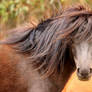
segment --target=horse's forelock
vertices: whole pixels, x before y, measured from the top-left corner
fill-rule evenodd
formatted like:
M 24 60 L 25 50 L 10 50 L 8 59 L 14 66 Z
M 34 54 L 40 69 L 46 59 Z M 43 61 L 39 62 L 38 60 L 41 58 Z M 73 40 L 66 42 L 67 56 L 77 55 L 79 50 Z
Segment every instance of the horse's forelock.
M 59 35 L 57 39 L 60 39 L 65 38 L 66 39 L 67 38 L 75 40 L 76 42 L 80 42 L 84 40 L 91 40 L 92 38 L 92 33 L 91 35 L 92 31 L 91 33 L 92 25 L 92 10 L 88 7 L 86 7 L 78 5 L 79 6 L 75 6 L 67 9 L 62 13 L 62 15 L 57 17 L 56 19 L 62 18 L 62 20 L 65 19 L 64 21 L 67 21 L 65 25 L 69 25 L 63 29 L 60 30 L 62 31 L 59 31 L 58 35 L 59 33 Z

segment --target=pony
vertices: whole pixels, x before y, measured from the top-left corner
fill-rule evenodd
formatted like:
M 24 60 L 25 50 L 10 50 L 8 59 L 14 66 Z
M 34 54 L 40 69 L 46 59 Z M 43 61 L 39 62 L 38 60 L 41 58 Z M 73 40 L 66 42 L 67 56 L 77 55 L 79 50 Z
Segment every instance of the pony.
M 61 92 L 63 89 L 69 78 L 72 73 L 76 68 L 78 78 L 83 81 L 83 80 L 87 81 L 91 78 L 92 68 L 92 59 L 91 61 L 92 55 L 92 31 L 92 11 L 90 8 L 82 6 L 83 5 L 77 5 L 75 6 L 69 7 L 65 9 L 59 14 L 55 16 L 43 21 L 36 26 L 37 27 L 27 26 L 21 26 L 20 28 L 16 28 L 10 32 L 8 36 L 4 39 L 0 41 L 0 91 L 3 92 L 32 92 Z
M 90 80 L 86 81 L 80 81 L 76 75 L 76 70 L 69 79 L 63 90 L 63 92 L 92 92 L 92 77 Z

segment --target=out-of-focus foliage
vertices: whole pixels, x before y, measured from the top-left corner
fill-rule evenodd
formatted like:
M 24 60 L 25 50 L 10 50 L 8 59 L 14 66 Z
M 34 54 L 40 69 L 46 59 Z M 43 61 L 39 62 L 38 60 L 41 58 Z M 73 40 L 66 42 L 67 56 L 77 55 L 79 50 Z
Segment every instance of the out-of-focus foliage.
M 42 16 L 49 17 L 50 17 L 52 13 L 55 9 L 56 7 L 58 8 L 61 3 L 59 0 L 0 0 L 0 24 L 3 23 L 14 24 L 12 23 L 18 24 L 24 21 L 24 20 L 26 21 L 31 17 L 33 16 L 37 18 L 38 19 L 40 19 L 44 17 Z
M 62 8 L 75 3 L 78 2 L 82 4 L 89 4 L 92 8 L 92 0 L 0 0 L 0 23 L 1 25 L 5 24 L 10 25 L 14 26 L 12 25 L 17 25 L 26 21 L 31 21 L 31 18 L 42 19 L 45 17 L 47 18 L 54 14 L 55 11 L 56 13 L 56 11 L 61 9 Z
M 0 3 L 0 18 L 2 22 L 6 22 L 9 20 L 7 19 L 12 19 L 13 21 L 13 19 L 18 17 L 20 15 L 25 15 L 28 11 L 29 9 L 27 5 L 25 4 L 29 3 L 27 1 L 29 0 L 25 1 L 27 0 L 1 0 Z

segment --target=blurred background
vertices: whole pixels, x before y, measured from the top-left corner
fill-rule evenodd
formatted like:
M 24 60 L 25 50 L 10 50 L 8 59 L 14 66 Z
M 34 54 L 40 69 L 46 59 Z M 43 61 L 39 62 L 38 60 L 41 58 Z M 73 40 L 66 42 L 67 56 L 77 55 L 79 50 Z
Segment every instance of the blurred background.
M 38 23 L 42 20 L 46 19 L 52 16 L 58 12 L 59 10 L 59 12 L 64 8 L 70 5 L 75 5 L 73 4 L 78 3 L 86 5 L 86 4 L 90 6 L 91 8 L 92 6 L 92 0 L 0 0 L 0 31 L 1 33 L 6 31 L 7 30 L 15 27 L 21 24 L 28 22 L 32 22 L 32 21 L 36 23 Z

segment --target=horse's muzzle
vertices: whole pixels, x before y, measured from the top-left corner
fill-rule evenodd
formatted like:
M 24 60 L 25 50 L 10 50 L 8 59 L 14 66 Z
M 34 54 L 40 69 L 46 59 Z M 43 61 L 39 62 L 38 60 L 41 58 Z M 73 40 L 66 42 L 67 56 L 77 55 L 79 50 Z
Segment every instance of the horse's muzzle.
M 92 68 L 88 69 L 82 69 L 78 68 L 77 71 L 77 75 L 79 79 L 79 80 L 86 81 L 90 79 L 92 74 Z

